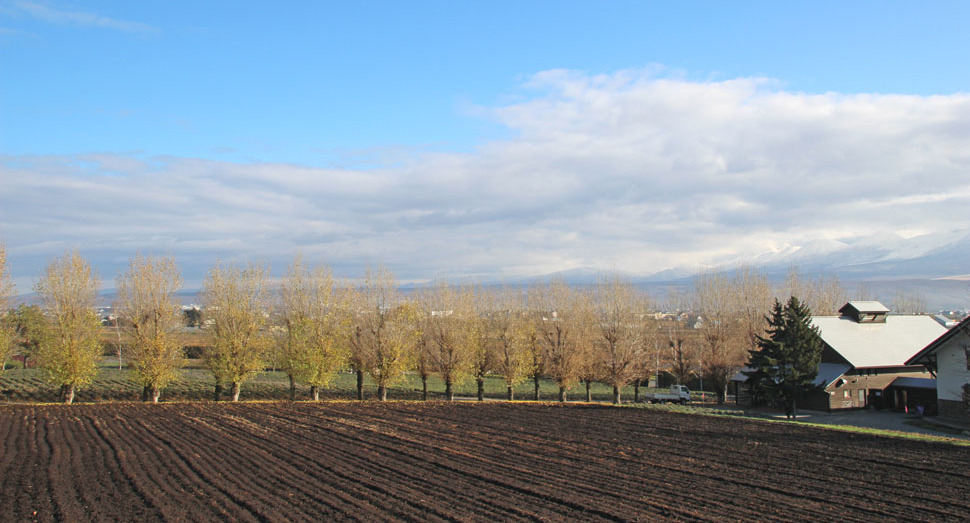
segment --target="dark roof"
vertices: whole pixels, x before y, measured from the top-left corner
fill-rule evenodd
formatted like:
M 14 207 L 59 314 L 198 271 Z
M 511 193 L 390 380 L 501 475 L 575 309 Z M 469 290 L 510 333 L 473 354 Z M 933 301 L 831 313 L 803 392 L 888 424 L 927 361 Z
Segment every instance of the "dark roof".
M 898 376 L 889 386 L 900 388 L 935 390 L 937 385 L 936 380 L 931 378 L 899 377 Z

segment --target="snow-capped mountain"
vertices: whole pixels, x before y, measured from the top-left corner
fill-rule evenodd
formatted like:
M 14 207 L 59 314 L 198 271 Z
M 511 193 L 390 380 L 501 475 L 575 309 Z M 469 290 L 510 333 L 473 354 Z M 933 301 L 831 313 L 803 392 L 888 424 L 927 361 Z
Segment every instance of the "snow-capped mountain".
M 864 237 L 848 240 L 813 240 L 800 245 L 791 245 L 777 251 L 742 257 L 721 266 L 727 268 L 738 265 L 745 264 L 770 273 L 785 271 L 794 266 L 804 273 L 824 272 L 854 279 L 938 278 L 959 275 L 970 274 L 970 230 L 945 233 L 936 233 L 907 238 L 891 233 Z

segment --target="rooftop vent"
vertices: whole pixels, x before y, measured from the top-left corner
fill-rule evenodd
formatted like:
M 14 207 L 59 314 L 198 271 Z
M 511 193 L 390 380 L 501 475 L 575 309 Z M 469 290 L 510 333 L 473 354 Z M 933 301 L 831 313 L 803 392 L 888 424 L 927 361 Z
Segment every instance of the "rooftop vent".
M 841 316 L 850 318 L 858 323 L 885 323 L 890 310 L 878 301 L 850 301 L 838 310 Z

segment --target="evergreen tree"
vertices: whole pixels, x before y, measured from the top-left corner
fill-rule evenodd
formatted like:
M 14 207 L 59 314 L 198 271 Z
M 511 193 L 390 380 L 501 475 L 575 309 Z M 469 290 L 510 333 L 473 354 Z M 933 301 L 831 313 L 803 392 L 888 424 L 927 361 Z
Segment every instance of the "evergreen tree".
M 794 296 L 783 307 L 776 299 L 770 317 L 765 318 L 768 322 L 767 336 L 758 336 L 759 351 L 752 351 L 748 364 L 752 371 L 748 373 L 754 396 L 776 401 L 785 405 L 786 415 L 790 418 L 797 416 L 797 399 L 817 387 L 814 383 L 818 370 L 823 344 L 817 327 L 811 325 L 811 311 Z

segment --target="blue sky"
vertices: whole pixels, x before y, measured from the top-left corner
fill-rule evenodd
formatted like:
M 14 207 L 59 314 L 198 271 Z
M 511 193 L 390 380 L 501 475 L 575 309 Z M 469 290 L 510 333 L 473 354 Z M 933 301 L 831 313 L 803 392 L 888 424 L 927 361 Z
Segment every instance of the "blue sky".
M 19 289 L 53 256 L 75 247 L 96 261 L 107 281 L 134 251 L 158 251 L 185 260 L 188 282 L 217 259 L 265 259 L 282 271 L 281 253 L 303 250 L 350 273 L 369 263 L 385 262 L 408 279 L 460 274 L 514 276 L 581 266 L 607 266 L 640 273 L 680 264 L 706 264 L 816 239 L 895 231 L 910 235 L 970 226 L 962 217 L 946 226 L 929 218 L 965 203 L 963 194 L 945 196 L 930 180 L 966 183 L 967 105 L 970 3 L 962 2 L 177 2 L 12 1 L 0 2 L 0 156 L 0 237 L 6 242 Z M 760 181 L 771 177 L 801 180 L 844 179 L 847 174 L 888 178 L 884 194 L 856 194 L 831 212 L 845 212 L 928 191 L 918 207 L 848 231 L 800 199 L 797 216 L 776 219 L 793 207 L 773 208 L 800 186 L 781 184 L 773 191 Z M 674 200 L 703 201 L 693 190 L 736 170 L 747 173 L 716 193 L 722 213 L 705 208 L 658 209 Z M 646 214 L 667 216 L 648 227 L 622 232 Z M 659 104 L 630 127 L 620 120 L 653 102 Z M 548 205 L 518 197 L 525 186 Z M 913 158 L 928 143 L 935 161 Z M 707 167 L 688 164 L 710 152 Z M 670 230 L 699 238 L 692 245 Z M 201 219 L 210 229 L 188 232 Z M 665 182 L 671 177 L 690 181 L 682 186 Z M 146 202 L 146 191 L 166 199 Z
M 476 116 L 475 107 L 496 105 L 535 95 L 521 83 L 540 70 L 565 69 L 601 73 L 655 66 L 670 74 L 701 80 L 759 76 L 774 78 L 796 92 L 943 94 L 965 91 L 970 82 L 970 69 L 963 64 L 970 40 L 964 24 L 970 17 L 970 6 L 960 2 L 931 5 L 910 2 L 806 3 L 772 2 L 296 2 L 269 5 L 265 2 L 13 2 L 3 8 L 2 151 L 9 154 L 47 154 L 128 151 L 221 159 L 293 162 L 324 165 L 343 159 L 342 151 L 400 146 L 463 151 L 504 134 L 504 129 Z

